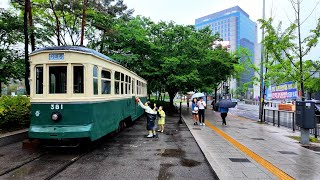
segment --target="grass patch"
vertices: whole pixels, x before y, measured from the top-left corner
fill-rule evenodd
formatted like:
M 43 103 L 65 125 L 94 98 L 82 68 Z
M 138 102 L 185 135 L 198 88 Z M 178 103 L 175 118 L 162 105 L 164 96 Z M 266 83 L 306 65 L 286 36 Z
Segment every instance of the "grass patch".
M 256 123 L 261 124 L 269 124 L 266 122 L 256 121 Z
M 320 140 L 314 137 L 309 137 L 309 141 L 315 143 L 320 143 Z M 299 136 L 288 136 L 291 138 L 300 142 L 301 142 L 301 137 Z

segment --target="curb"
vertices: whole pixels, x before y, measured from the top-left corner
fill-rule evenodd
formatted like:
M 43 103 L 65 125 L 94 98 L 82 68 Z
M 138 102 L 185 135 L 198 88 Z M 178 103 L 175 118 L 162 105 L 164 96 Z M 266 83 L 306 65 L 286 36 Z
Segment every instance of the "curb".
M 22 129 L 24 130 L 13 131 L 15 132 L 6 133 L 2 135 L 0 135 L 0 147 L 17 142 L 21 141 L 27 138 L 28 138 L 28 129 Z
M 197 145 L 201 151 L 204 156 L 206 161 L 209 165 L 210 166 L 215 178 L 215 179 L 220 180 L 220 179 L 215 170 L 214 169 L 214 164 L 208 160 L 209 154 L 210 153 L 206 150 L 202 148 L 201 147 L 199 143 L 195 137 L 191 130 L 187 124 L 184 116 L 182 114 L 181 118 L 182 116 L 182 119 L 192 135 Z

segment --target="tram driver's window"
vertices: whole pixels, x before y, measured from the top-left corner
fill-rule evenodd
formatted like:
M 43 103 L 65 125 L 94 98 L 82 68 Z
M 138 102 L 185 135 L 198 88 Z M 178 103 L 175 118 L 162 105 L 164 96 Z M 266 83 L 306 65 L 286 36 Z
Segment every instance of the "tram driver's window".
M 84 93 L 84 75 L 83 66 L 74 66 L 73 69 L 73 89 L 74 93 Z
M 111 75 L 110 71 L 108 71 L 102 70 L 101 73 L 101 89 L 102 87 L 101 92 L 103 94 L 110 94 L 111 92 Z
M 36 94 L 43 94 L 43 67 L 36 67 Z
M 97 95 L 98 93 L 98 68 L 99 67 L 95 66 L 93 68 L 93 85 L 94 95 Z
M 67 67 L 65 66 L 57 66 L 53 67 L 49 67 L 49 87 L 50 85 L 49 92 L 51 94 L 66 93 L 67 91 Z

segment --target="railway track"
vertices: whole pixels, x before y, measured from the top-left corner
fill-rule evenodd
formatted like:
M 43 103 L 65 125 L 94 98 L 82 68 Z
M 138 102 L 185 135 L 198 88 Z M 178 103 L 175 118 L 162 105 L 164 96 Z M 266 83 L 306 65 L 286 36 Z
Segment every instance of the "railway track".
M 34 173 L 39 175 L 43 173 L 47 175 L 40 177 L 38 176 L 37 178 L 48 180 L 49 180 L 56 176 L 63 171 L 73 164 L 82 157 L 90 153 L 94 148 L 89 148 L 91 149 L 87 151 L 79 154 L 74 154 L 65 158 L 65 155 L 61 154 L 62 155 L 58 155 L 54 153 L 47 152 L 41 153 L 41 154 L 15 166 L 5 171 L 0 174 L 0 179 L 4 178 L 4 179 L 20 176 L 17 178 L 23 177 L 24 173 L 26 174 L 24 175 L 31 175 L 30 170 L 33 169 L 37 169 L 37 171 L 38 172 Z M 56 163 L 53 164 L 59 164 L 59 166 L 54 166 L 56 167 L 53 171 L 52 168 L 53 167 L 45 166 L 49 164 L 55 159 L 57 159 Z M 38 168 L 38 167 L 42 167 L 43 168 Z
M 30 179 L 42 179 L 49 180 L 53 178 L 62 172 L 83 157 L 89 154 L 100 146 L 102 141 L 108 138 L 111 138 L 120 133 L 126 126 L 121 126 L 117 132 L 111 133 L 104 137 L 94 142 L 90 142 L 89 144 L 84 144 L 79 147 L 65 148 L 67 147 L 58 147 L 60 148 L 55 147 L 45 148 L 45 150 L 41 150 L 37 156 L 30 158 L 0 173 L 0 179 L 22 178 L 26 177 L 30 177 Z

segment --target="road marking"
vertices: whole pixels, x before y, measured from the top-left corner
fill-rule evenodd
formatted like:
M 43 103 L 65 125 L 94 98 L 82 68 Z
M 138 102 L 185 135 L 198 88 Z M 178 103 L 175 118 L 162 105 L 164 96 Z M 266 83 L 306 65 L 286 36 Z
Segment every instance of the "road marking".
M 269 162 L 252 151 L 248 148 L 237 141 L 212 124 L 208 121 L 206 121 L 206 125 L 209 127 L 218 134 L 225 139 L 230 143 L 236 147 L 244 153 L 250 157 L 262 166 L 273 174 L 280 179 L 287 180 L 293 180 L 294 178 L 290 176 L 280 169 Z

